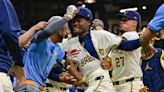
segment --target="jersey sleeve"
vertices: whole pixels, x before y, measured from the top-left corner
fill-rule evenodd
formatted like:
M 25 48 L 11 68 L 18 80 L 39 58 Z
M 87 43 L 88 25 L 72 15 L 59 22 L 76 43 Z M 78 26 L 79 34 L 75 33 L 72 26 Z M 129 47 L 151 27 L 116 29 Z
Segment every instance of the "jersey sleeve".
M 122 42 L 122 38 L 114 34 L 106 31 L 103 31 L 103 33 L 101 35 L 104 38 L 101 40 L 105 42 L 108 49 L 114 49 L 117 48 L 120 44 Z M 104 36 L 104 37 L 103 36 Z
M 16 32 L 21 30 L 21 29 L 17 15 L 13 6 L 9 0 L 0 0 L 0 12 L 1 10 L 0 15 L 0 29 L 2 32 L 15 31 L 16 31 Z
M 154 32 L 158 32 L 162 29 L 164 28 L 164 4 L 162 4 L 158 9 L 155 14 L 155 15 L 151 21 L 149 22 L 148 27 L 150 29 Z

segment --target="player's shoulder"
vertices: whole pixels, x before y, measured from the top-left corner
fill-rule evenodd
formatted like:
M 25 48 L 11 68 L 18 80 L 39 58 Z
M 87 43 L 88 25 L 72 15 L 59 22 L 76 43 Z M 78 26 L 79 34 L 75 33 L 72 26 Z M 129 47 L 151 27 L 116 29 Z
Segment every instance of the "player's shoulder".
M 116 35 L 108 31 L 104 30 L 98 30 L 100 31 L 95 30 L 97 31 L 92 31 L 90 32 L 92 36 L 93 35 L 97 35 L 95 36 L 99 35 L 103 36 L 108 35 Z
M 130 40 L 139 38 L 139 36 L 137 32 L 135 31 L 133 32 L 125 32 L 123 35 L 122 33 L 123 38 L 124 36 L 125 38 Z
M 72 38 L 65 39 L 65 40 L 61 43 L 66 45 L 67 43 L 68 45 L 72 43 L 74 43 L 80 40 L 79 39 L 78 37 L 70 37 Z
M 66 41 L 68 42 L 70 42 L 74 41 L 79 40 L 79 37 L 77 36 L 75 37 L 70 38 Z

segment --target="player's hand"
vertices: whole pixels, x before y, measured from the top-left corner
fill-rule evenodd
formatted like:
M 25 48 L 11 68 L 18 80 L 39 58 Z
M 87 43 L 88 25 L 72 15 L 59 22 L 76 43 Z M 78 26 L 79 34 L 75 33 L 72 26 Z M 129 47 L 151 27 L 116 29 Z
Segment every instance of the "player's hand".
M 32 30 L 37 31 L 42 30 L 49 25 L 48 24 L 48 23 L 44 21 L 42 21 L 38 23 L 30 28 L 29 30 Z
M 70 75 L 64 75 L 60 76 L 60 81 L 65 82 L 69 84 L 71 83 L 71 79 Z
M 153 57 L 156 52 L 157 52 L 155 48 L 152 46 L 150 44 L 146 52 L 142 49 L 141 54 L 142 52 L 142 58 L 143 60 L 147 60 Z
M 74 5 L 69 5 L 66 10 L 66 14 L 63 16 L 65 17 L 69 20 L 73 19 L 77 13 L 78 11 L 77 7 Z
M 77 79 L 73 78 L 74 77 L 69 74 L 64 75 L 60 76 L 60 81 L 70 84 L 73 84 L 77 82 Z
M 71 59 L 78 56 L 76 55 L 78 55 L 80 50 L 74 49 L 72 49 L 68 51 L 66 57 L 67 55 L 67 60 L 70 60 L 68 61 L 73 60 Z
M 103 58 L 103 60 L 101 62 L 101 66 L 104 70 L 108 70 L 112 65 L 112 61 L 111 58 Z
M 145 86 L 138 91 L 140 92 L 149 92 L 149 90 L 147 86 Z
M 31 43 L 30 42 L 29 40 L 27 43 L 28 44 L 25 44 L 23 48 L 29 48 Z
M 10 71 L 15 73 L 16 77 L 16 85 L 19 86 L 23 85 L 25 80 L 26 80 L 26 77 L 24 68 L 16 65 L 12 66 L 14 67 L 11 67 Z

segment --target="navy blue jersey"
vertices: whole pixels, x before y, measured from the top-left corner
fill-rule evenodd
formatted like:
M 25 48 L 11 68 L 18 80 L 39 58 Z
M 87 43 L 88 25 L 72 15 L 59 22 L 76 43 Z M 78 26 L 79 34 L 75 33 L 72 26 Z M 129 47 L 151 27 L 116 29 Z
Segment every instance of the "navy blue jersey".
M 141 68 L 142 66 L 143 75 L 143 79 L 144 85 L 148 87 L 150 91 L 151 92 L 160 92 L 160 90 L 164 89 L 164 77 L 163 79 L 164 73 L 164 68 L 162 68 L 161 63 L 161 59 L 160 59 L 162 55 L 162 49 L 157 49 L 158 53 L 157 51 L 155 54 L 151 59 L 145 60 L 142 61 L 142 65 Z
M 15 10 L 10 1 L 11 0 L 0 0 L 0 63 L 1 67 L 0 68 L 0 72 L 5 72 L 6 74 L 9 70 L 9 69 L 13 64 L 12 60 L 11 59 L 11 55 L 13 60 L 17 63 L 21 61 L 22 63 L 22 60 L 23 56 L 19 54 L 21 53 L 17 51 L 20 51 L 19 45 L 18 43 L 17 32 L 21 30 L 21 28 L 16 14 Z M 16 53 L 18 54 L 13 54 Z M 10 56 L 9 54 L 10 52 Z

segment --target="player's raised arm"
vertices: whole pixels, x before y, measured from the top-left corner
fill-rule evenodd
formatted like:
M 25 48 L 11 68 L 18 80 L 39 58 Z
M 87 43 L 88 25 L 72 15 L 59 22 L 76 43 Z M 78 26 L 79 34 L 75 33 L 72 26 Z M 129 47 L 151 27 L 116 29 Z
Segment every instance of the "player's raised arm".
M 47 22 L 42 21 L 33 26 L 26 32 L 24 34 L 20 35 L 18 39 L 19 39 L 19 41 L 20 47 L 24 47 L 29 41 L 36 32 L 45 28 L 48 24 Z
M 163 12 L 164 8 L 164 4 L 162 4 L 158 9 L 155 14 L 153 18 L 149 23 L 147 27 L 143 33 L 140 37 L 140 41 L 143 48 L 144 46 L 144 48 L 148 47 L 148 45 L 150 41 L 154 36 L 155 38 L 156 32 L 162 31 L 160 30 L 164 28 L 164 10 Z
M 82 81 L 83 80 L 83 76 L 78 72 L 75 66 L 72 61 L 72 58 L 77 57 L 77 54 L 79 54 L 79 50 L 75 49 L 73 49 L 69 51 L 68 50 L 67 57 L 66 61 L 67 60 L 66 62 L 70 64 L 67 65 L 69 65 L 68 70 L 70 74 L 74 76 L 77 80 Z
M 71 5 L 67 7 L 67 10 L 65 15 L 63 15 L 65 16 L 60 19 L 56 21 L 53 21 L 50 23 L 48 25 L 44 30 L 39 32 L 37 36 L 35 38 L 39 40 L 41 40 L 49 37 L 55 33 L 65 25 L 68 21 L 74 17 L 77 12 L 77 8 L 73 5 Z

